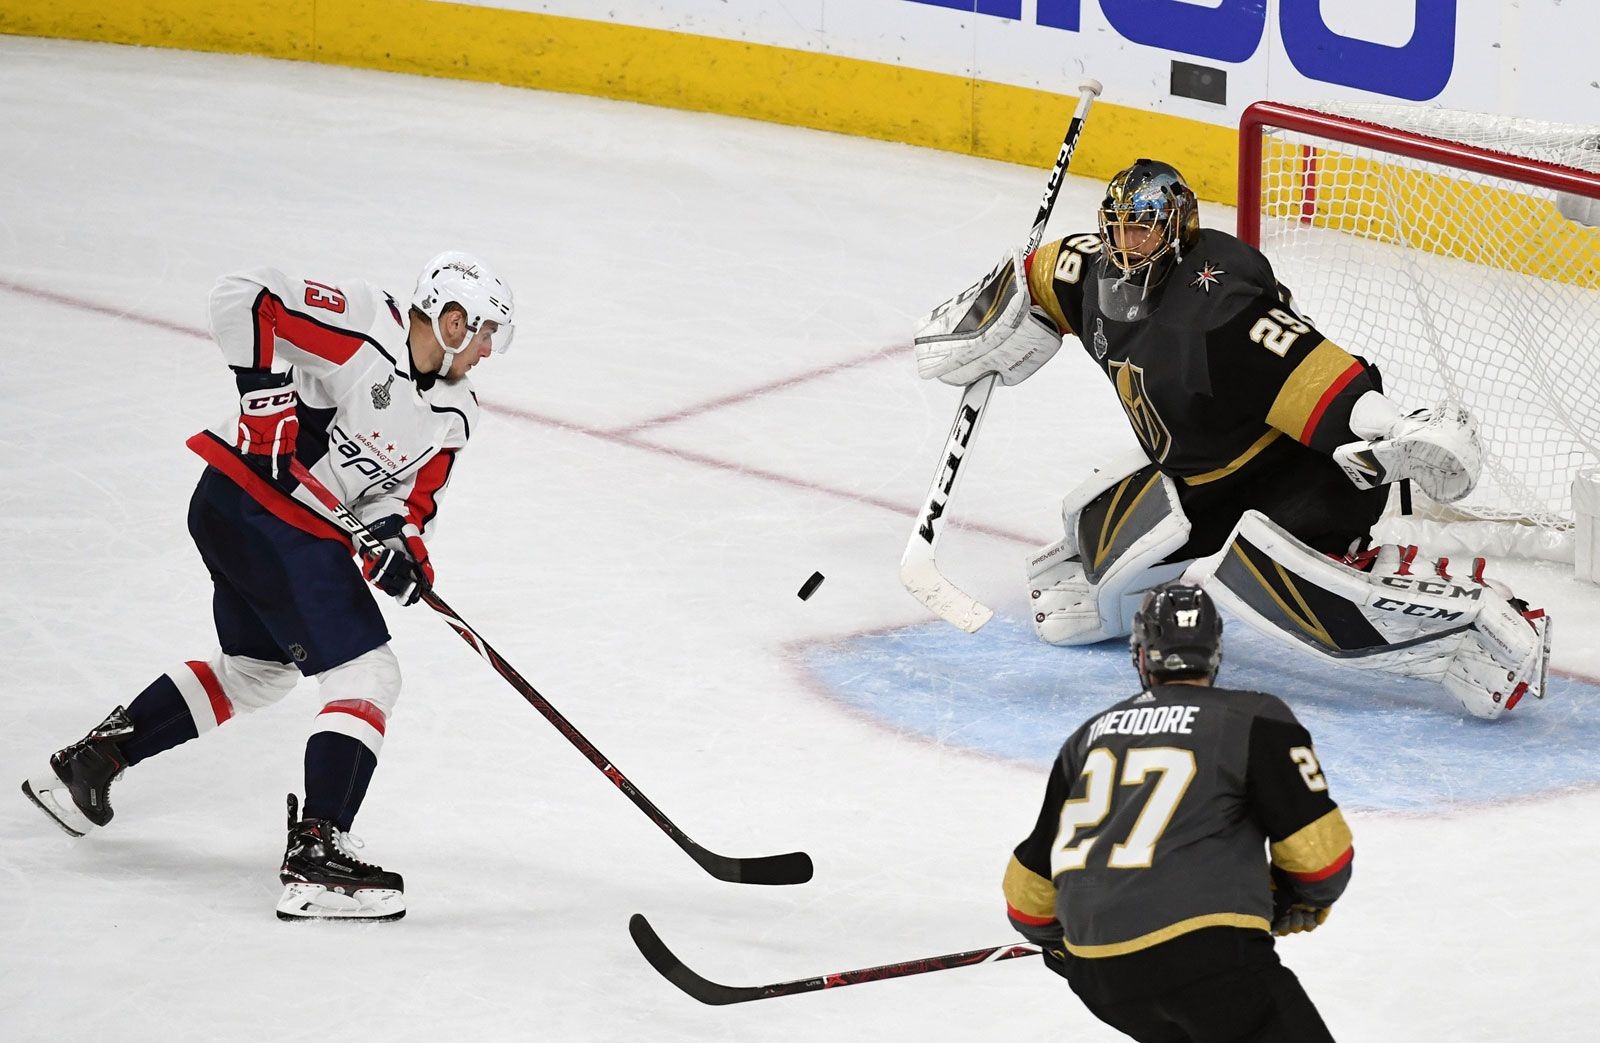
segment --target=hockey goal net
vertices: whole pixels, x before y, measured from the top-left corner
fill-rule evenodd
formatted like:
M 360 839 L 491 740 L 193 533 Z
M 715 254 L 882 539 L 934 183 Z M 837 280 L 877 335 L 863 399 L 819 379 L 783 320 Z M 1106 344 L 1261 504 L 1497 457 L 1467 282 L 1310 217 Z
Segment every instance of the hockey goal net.
M 1396 105 L 1291 106 L 1263 101 L 1249 107 L 1241 120 L 1238 229 L 1241 238 L 1264 251 L 1301 310 L 1333 341 L 1379 365 L 1386 391 L 1406 408 L 1460 402 L 1476 415 L 1485 452 L 1484 474 L 1472 496 L 1446 509 L 1417 499 L 1415 519 L 1386 519 L 1379 536 L 1454 550 L 1572 560 L 1572 481 L 1579 470 L 1600 464 L 1600 227 L 1600 128 Z

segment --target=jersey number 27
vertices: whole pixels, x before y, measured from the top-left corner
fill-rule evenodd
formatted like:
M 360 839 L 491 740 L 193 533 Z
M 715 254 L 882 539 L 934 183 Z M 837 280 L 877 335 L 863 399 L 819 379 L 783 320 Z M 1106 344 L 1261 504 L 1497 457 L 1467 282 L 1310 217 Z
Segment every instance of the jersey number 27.
M 1155 845 L 1168 825 L 1197 770 L 1193 753 L 1186 749 L 1159 747 L 1127 749 L 1121 766 L 1120 781 L 1123 786 L 1140 786 L 1153 773 L 1160 775 L 1125 840 L 1114 846 L 1108 858 L 1108 868 L 1120 869 L 1147 868 L 1153 863 Z M 1095 748 L 1089 752 L 1081 776 L 1084 781 L 1084 797 L 1064 803 L 1051 865 L 1052 878 L 1062 872 L 1084 868 L 1091 849 L 1099 838 L 1098 834 L 1073 843 L 1076 833 L 1096 827 L 1107 817 L 1118 794 L 1118 758 L 1107 748 Z

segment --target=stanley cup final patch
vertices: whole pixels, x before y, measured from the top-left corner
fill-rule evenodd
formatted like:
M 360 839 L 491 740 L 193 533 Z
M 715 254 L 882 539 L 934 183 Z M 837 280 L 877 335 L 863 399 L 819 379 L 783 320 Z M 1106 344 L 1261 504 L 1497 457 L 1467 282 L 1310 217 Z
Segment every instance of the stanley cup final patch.
M 396 376 L 392 372 L 386 381 L 381 384 L 374 384 L 370 389 L 373 406 L 379 410 L 386 409 L 392 402 L 391 387 Z

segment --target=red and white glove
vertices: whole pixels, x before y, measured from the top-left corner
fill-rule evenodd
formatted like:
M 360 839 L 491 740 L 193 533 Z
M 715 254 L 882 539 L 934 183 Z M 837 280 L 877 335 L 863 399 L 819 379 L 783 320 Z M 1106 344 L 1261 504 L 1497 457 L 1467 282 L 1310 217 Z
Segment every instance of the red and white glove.
M 392 596 L 403 606 L 414 604 L 433 585 L 434 573 L 426 546 L 417 527 L 396 515 L 383 518 L 368 527 L 384 545 L 382 553 L 376 556 L 363 555 L 363 574 L 367 580 L 380 590 Z
M 240 396 L 240 405 L 235 448 L 256 470 L 274 480 L 288 473 L 288 462 L 293 458 L 298 428 L 297 406 L 299 398 L 292 385 L 290 374 L 254 369 L 235 370 Z

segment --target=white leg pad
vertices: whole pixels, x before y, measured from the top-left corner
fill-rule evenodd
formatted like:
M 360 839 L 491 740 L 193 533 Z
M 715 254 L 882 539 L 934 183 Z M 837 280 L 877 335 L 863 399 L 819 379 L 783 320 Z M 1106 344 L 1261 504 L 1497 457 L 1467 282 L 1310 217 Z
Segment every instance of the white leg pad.
M 227 696 L 217 673 L 222 658 L 220 654 L 210 662 L 188 661 L 167 673 L 178 690 L 191 714 L 197 733 L 202 735 L 233 717 L 235 712 L 232 702 Z
M 1055 645 L 1080 645 L 1128 635 L 1133 619 L 1145 591 L 1179 577 L 1188 562 L 1167 563 L 1163 560 L 1187 541 L 1191 527 L 1178 501 L 1176 487 L 1141 455 L 1132 472 L 1108 467 L 1074 489 L 1063 501 L 1064 538 L 1029 559 L 1027 571 L 1034 626 L 1039 638 Z
M 291 692 L 303 675 L 292 665 L 232 655 L 222 655 L 216 670 L 224 690 L 237 712 L 250 712 L 275 704 Z
M 1192 567 L 1188 579 L 1203 583 L 1210 594 L 1243 621 L 1272 638 L 1338 664 L 1439 681 L 1475 717 L 1494 718 L 1529 693 L 1542 697 L 1548 660 L 1548 619 L 1525 617 L 1500 589 L 1476 576 L 1445 577 L 1421 561 L 1386 546 L 1369 573 L 1346 565 L 1308 548 L 1257 511 L 1246 512 L 1222 551 Z
M 317 675 L 324 704 L 316 719 L 314 731 L 329 731 L 347 735 L 360 741 L 375 754 L 380 753 L 388 719 L 392 714 L 400 694 L 401 676 L 398 661 L 386 644 L 348 662 Z
M 225 654 L 218 651 L 208 662 L 190 661 L 167 673 L 188 706 L 198 734 L 203 734 L 239 714 L 254 711 L 279 701 L 293 689 L 301 676 L 293 667 L 285 664 Z

